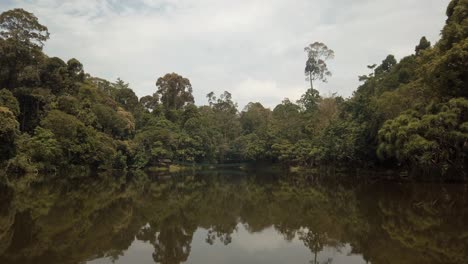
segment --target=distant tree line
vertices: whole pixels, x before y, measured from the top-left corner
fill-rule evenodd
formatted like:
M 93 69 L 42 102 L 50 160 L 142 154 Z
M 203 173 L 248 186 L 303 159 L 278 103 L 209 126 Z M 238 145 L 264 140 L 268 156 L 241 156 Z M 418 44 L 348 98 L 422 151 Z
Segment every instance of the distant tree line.
M 452 171 L 465 173 L 468 161 L 468 5 L 466 0 L 452 0 L 447 9 L 447 20 L 441 34 L 441 38 L 433 47 L 424 36 L 415 49 L 415 54 L 403 58 L 398 62 L 393 55 L 388 55 L 380 65 L 369 65 L 371 73 L 358 77 L 362 83 L 349 99 L 334 95 L 324 98 L 314 89 L 313 81 L 325 79 L 331 75 L 325 60 L 333 58 L 334 52 L 318 41 L 305 48 L 307 55 L 305 74 L 311 86 L 297 102 L 286 99 L 271 110 L 256 102 L 251 102 L 240 112 L 229 91 L 219 95 L 208 93 L 208 105 L 195 106 L 190 80 L 173 72 L 157 79 L 155 94 L 138 98 L 126 82 L 119 79 L 113 82 L 94 77 L 85 72 L 82 64 L 74 58 L 66 62 L 56 57 L 50 57 L 43 53 L 42 48 L 49 35 L 47 27 L 43 26 L 33 14 L 21 9 L 6 11 L 0 15 L 0 108 L 0 162 L 10 171 L 22 172 L 86 166 L 95 169 L 132 169 L 156 165 L 162 160 L 195 163 L 214 163 L 258 161 L 279 162 L 289 165 L 308 166 L 328 165 L 379 166 L 433 169 L 446 173 Z

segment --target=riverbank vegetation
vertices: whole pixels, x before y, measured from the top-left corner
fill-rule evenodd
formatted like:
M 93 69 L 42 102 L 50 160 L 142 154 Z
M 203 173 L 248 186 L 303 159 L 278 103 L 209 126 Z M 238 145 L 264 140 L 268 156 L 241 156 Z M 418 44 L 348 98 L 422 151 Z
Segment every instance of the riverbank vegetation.
M 21 9 L 6 11 L 0 15 L 0 163 L 10 172 L 50 171 L 62 168 L 83 167 L 94 169 L 139 169 L 171 161 L 187 163 L 273 162 L 307 167 L 334 164 L 358 166 L 383 166 L 391 168 L 421 168 L 448 173 L 466 174 L 468 160 L 468 2 L 464 0 L 452 0 L 447 9 L 447 21 L 441 32 L 441 39 L 433 45 L 423 37 L 412 55 L 397 60 L 393 55 L 389 55 L 379 64 L 369 66 L 369 73 L 358 77 L 362 83 L 349 99 L 335 95 L 323 98 L 313 86 L 313 81 L 325 80 L 331 74 L 326 65 L 326 59 L 331 59 L 334 53 L 323 44 L 316 42 L 306 47 L 307 57 L 305 73 L 311 86 L 297 102 L 287 99 L 272 109 L 266 108 L 259 102 L 252 102 L 240 111 L 228 91 L 218 95 L 211 93 L 207 95 L 208 104 L 200 106 L 195 104 L 190 80 L 176 73 L 168 73 L 157 79 L 154 94 L 139 98 L 124 80 L 110 81 L 91 76 L 77 59 L 64 60 L 47 56 L 42 49 L 49 36 L 48 30 L 33 14 Z

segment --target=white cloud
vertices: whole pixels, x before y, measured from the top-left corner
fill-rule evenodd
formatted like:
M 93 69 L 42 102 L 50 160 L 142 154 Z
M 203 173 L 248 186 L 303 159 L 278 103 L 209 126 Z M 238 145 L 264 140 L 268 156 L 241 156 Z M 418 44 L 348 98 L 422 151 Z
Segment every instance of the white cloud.
M 239 84 L 232 89 L 233 98 L 240 102 L 245 103 L 241 105 L 244 105 L 248 102 L 258 102 L 262 103 L 265 107 L 269 107 L 272 109 L 280 102 L 287 97 L 293 101 L 299 99 L 304 90 L 302 86 L 297 87 L 291 86 L 286 86 L 282 88 L 278 86 L 277 82 L 270 80 L 259 80 L 248 78 L 239 83 Z M 287 93 L 284 92 L 286 87 Z
M 366 65 L 380 62 L 390 52 L 400 57 L 412 53 L 415 45 L 421 36 L 426 35 L 432 42 L 436 41 L 445 19 L 444 13 L 448 0 L 253 0 L 139 0 L 135 1 L 117 0 L 8 0 L 0 3 L 0 10 L 22 7 L 36 14 L 42 23 L 49 27 L 51 38 L 46 45 L 45 51 L 50 55 L 67 59 L 75 57 L 82 61 L 87 71 L 94 75 L 113 80 L 119 77 L 129 82 L 139 96 L 150 94 L 155 90 L 154 80 L 168 72 L 177 72 L 191 79 L 196 100 L 200 104 L 206 103 L 205 95 L 212 90 L 219 94 L 225 90 L 231 91 L 241 107 L 250 101 L 259 101 L 271 107 L 286 97 L 296 99 L 307 87 L 303 74 L 304 59 L 303 47 L 314 41 L 322 41 L 335 50 L 336 58 L 329 64 L 334 74 L 327 84 L 317 84 L 318 89 L 325 94 L 335 92 L 348 97 L 358 85 L 357 76 L 367 72 Z

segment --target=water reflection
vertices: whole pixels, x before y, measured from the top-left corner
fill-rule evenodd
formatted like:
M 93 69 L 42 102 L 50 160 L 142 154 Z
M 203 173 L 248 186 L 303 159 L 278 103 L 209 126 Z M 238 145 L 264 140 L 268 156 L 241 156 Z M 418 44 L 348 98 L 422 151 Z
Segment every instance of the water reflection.
M 126 180 L 122 177 L 97 176 L 91 179 L 61 180 L 50 180 L 33 176 L 8 181 L 0 187 L 0 263 L 157 263 L 166 264 L 189 263 L 431 263 L 468 263 L 468 189 L 466 185 L 408 184 L 361 184 L 330 181 L 317 182 L 310 177 L 297 175 L 276 175 L 253 172 L 244 173 L 224 172 L 200 172 L 189 175 L 156 180 L 154 176 L 139 174 Z

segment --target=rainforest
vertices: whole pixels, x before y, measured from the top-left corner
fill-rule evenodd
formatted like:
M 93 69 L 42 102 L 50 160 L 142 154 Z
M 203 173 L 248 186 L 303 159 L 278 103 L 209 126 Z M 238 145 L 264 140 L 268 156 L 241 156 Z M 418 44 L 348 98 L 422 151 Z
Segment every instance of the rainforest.
M 468 258 L 468 0 L 447 0 L 446 12 L 440 12 L 442 27 L 437 41 L 432 35 L 414 33 L 414 27 L 431 25 L 436 16 L 428 11 L 441 4 L 438 0 L 394 1 L 377 0 L 373 1 L 353 1 L 353 6 L 344 6 L 342 1 L 307 1 L 117 0 L 74 1 L 9 0 L 0 2 L 0 263 L 9 264 L 143 264 L 220 263 L 272 264 L 289 263 L 336 264 L 388 264 L 393 263 L 464 264 Z M 230 67 L 214 67 L 213 61 L 227 61 L 241 72 L 254 71 L 261 64 L 273 79 L 290 78 L 290 62 L 254 64 L 255 60 L 280 55 L 305 55 L 297 71 L 300 87 L 295 99 L 282 98 L 293 88 L 272 86 L 282 95 L 272 104 L 269 90 L 261 87 L 261 81 L 243 91 L 256 100 L 239 101 L 226 82 L 206 87 L 199 85 L 199 72 L 208 69 L 210 80 L 218 75 L 228 76 L 234 84 L 239 75 Z M 348 97 L 335 91 L 324 92 L 325 82 L 344 77 L 356 64 L 338 65 L 338 58 L 346 56 L 348 63 L 358 58 L 351 49 L 357 46 L 365 51 L 365 61 L 380 53 L 379 60 L 363 64 L 364 74 L 352 77 L 358 85 Z M 114 57 L 129 71 L 152 71 L 155 64 L 164 65 L 164 72 L 151 72 L 151 92 L 142 94 L 141 82 L 95 76 L 107 71 L 115 73 Z M 385 33 L 397 38 L 409 33 L 416 38 L 405 57 L 399 49 L 368 45 Z M 346 35 L 355 14 L 359 14 L 359 44 L 347 39 L 350 51 L 345 54 L 333 34 Z M 316 16 L 311 13 L 320 13 L 319 30 L 309 34 L 306 43 L 293 38 L 298 21 L 312 25 Z M 171 69 L 175 62 L 190 65 L 185 55 L 194 51 L 202 53 L 203 60 L 183 71 Z M 268 33 L 261 29 L 272 29 L 273 44 L 255 50 L 255 42 L 241 39 L 267 39 Z M 124 49 L 130 42 L 140 65 L 133 65 L 125 60 Z M 148 48 L 153 45 L 170 54 L 171 61 L 152 56 Z M 105 44 L 91 59 L 84 55 L 94 52 L 90 36 Z M 114 20 L 123 21 L 115 31 L 110 26 L 97 35 L 94 27 L 112 24 Z M 133 36 L 157 36 L 162 43 L 144 43 Z M 393 20 L 370 11 L 369 7 L 385 10 Z M 229 55 L 239 43 L 244 49 L 241 56 Z M 73 31 L 80 43 L 57 33 Z M 394 32 L 373 28 L 388 22 Z M 400 25 L 405 19 L 412 20 L 407 29 Z M 172 41 L 169 47 L 162 41 L 163 35 Z M 222 46 L 222 53 L 216 53 L 217 45 Z M 154 61 L 149 64 L 141 55 Z
M 272 109 L 264 107 L 261 102 L 251 102 L 240 110 L 229 91 L 220 94 L 208 93 L 206 105 L 195 105 L 192 86 L 189 79 L 176 73 L 163 74 L 156 80 L 153 94 L 138 98 L 128 83 L 120 79 L 109 81 L 90 75 L 78 59 L 63 60 L 45 55 L 42 49 L 50 35 L 47 29 L 34 14 L 22 9 L 7 10 L 0 15 L 0 162 L 5 171 L 16 173 L 55 171 L 72 168 L 133 170 L 157 166 L 165 162 L 188 164 L 258 163 L 262 162 L 309 168 L 333 165 L 393 169 L 397 170 L 435 172 L 443 177 L 450 175 L 466 177 L 468 141 L 468 71 L 468 9 L 466 0 L 453 0 L 447 8 L 447 19 L 438 43 L 430 43 L 424 36 L 415 46 L 415 52 L 399 60 L 390 54 L 377 64 L 368 66 L 370 73 L 359 77 L 361 84 L 349 99 L 337 95 L 321 96 L 312 82 L 323 81 L 331 74 L 325 61 L 335 55 L 324 43 L 316 42 L 306 47 L 308 58 L 305 69 L 310 85 L 297 102 L 286 99 Z

